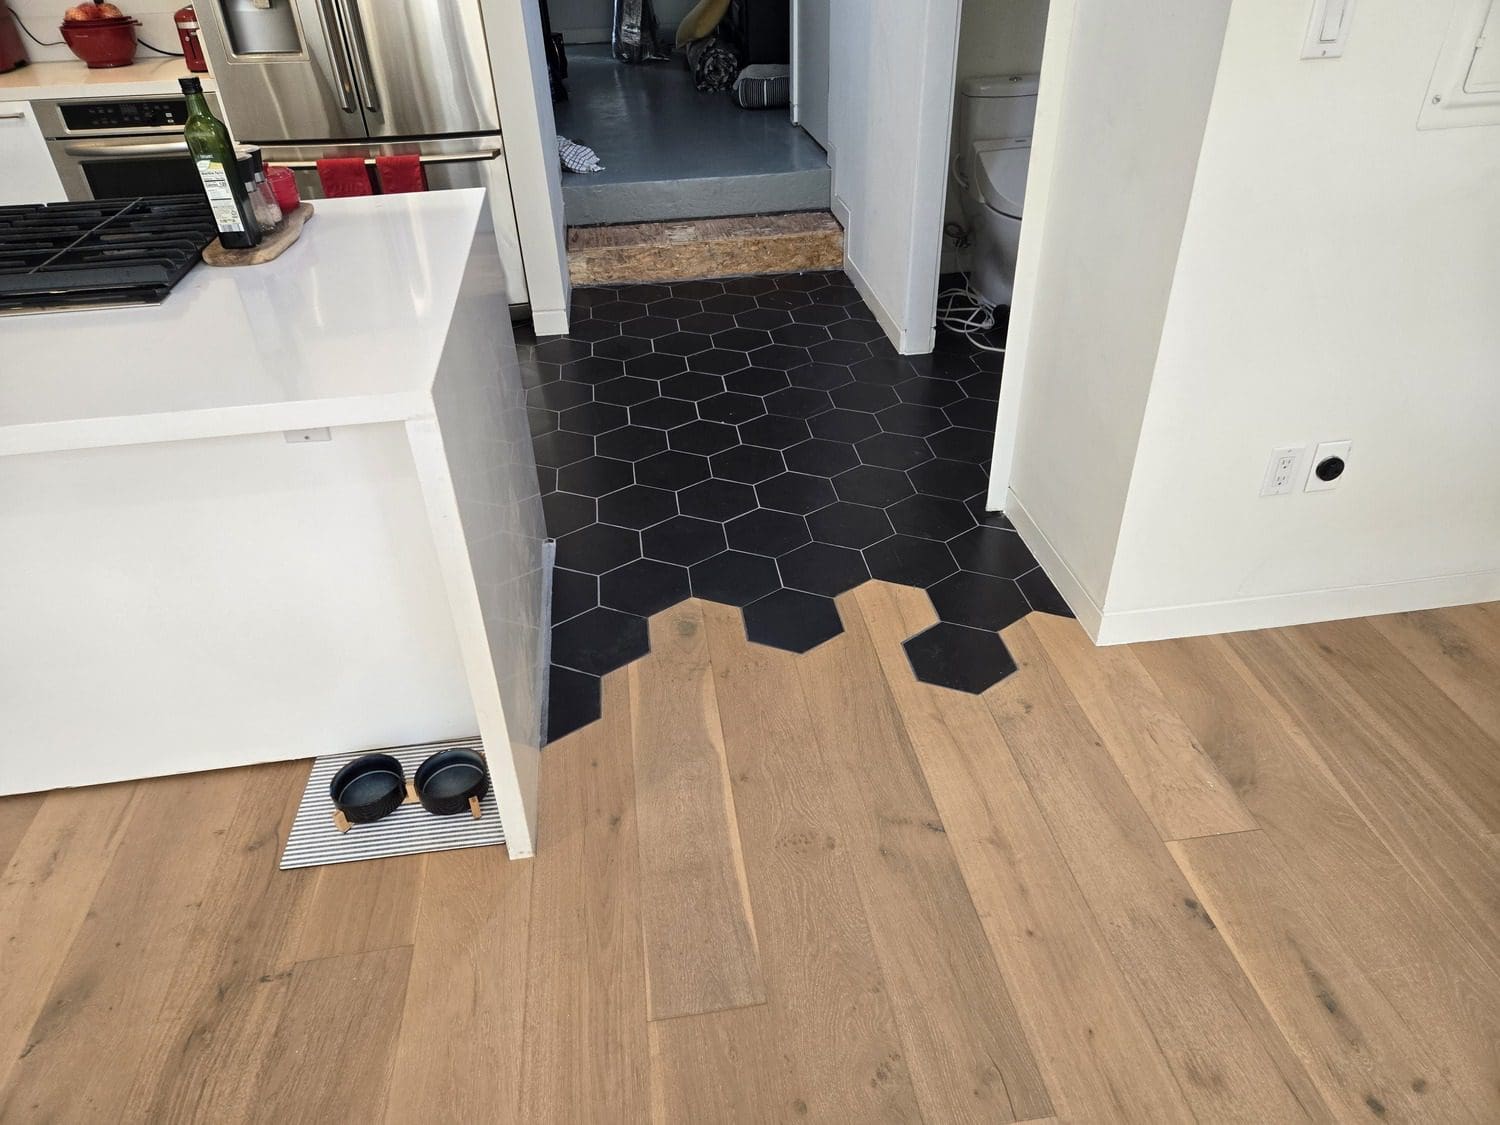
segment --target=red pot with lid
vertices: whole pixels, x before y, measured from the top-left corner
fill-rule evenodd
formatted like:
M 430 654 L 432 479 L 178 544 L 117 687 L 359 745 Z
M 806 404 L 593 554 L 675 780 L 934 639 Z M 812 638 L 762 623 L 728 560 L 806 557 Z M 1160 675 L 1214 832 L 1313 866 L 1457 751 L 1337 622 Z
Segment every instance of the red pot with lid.
M 81 20 L 66 20 L 60 27 L 62 38 L 74 55 L 93 69 L 110 68 L 132 65 L 137 45 L 136 27 L 140 26 L 138 21 L 124 16 Z

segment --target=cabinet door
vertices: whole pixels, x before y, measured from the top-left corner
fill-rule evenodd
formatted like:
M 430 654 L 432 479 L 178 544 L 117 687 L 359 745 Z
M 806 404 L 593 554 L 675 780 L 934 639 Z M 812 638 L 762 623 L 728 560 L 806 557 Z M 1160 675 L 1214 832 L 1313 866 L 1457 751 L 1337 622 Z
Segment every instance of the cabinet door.
M 0 205 L 61 201 L 67 197 L 29 102 L 0 102 Z

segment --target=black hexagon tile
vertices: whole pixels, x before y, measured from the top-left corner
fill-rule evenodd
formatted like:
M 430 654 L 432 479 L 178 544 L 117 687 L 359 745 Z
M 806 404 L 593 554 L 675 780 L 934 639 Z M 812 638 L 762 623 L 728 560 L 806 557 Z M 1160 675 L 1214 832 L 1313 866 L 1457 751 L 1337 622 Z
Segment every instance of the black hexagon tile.
M 983 511 L 1002 359 L 945 330 L 931 356 L 899 357 L 847 279 L 834 272 L 575 290 L 574 335 L 560 339 L 520 341 L 522 371 L 549 533 L 557 538 L 548 736 L 555 738 L 599 718 L 601 676 L 647 651 L 646 618 L 690 595 L 740 607 L 750 641 L 805 653 L 843 631 L 833 597 L 872 577 L 926 589 L 942 622 L 905 643 L 919 679 L 965 690 L 980 691 L 1014 668 L 996 631 L 1028 611 L 1067 613 L 1067 607 L 1003 516 Z
M 973 694 L 981 693 L 1016 670 L 1016 665 L 998 634 L 951 623 L 940 622 L 905 642 L 903 646 L 916 677 L 925 682 Z

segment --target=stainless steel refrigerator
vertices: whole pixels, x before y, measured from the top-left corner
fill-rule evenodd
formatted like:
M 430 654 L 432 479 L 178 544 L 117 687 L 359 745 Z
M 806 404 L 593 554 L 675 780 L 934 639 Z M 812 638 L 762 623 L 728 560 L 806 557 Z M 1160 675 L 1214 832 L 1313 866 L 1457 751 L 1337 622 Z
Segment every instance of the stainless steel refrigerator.
M 420 154 L 430 189 L 484 185 L 491 193 L 491 214 L 513 305 L 525 302 L 525 287 L 489 51 L 478 0 L 196 0 L 203 42 L 226 121 L 237 142 L 262 145 L 267 161 L 293 167 L 305 198 L 321 195 L 315 167 L 319 158 L 408 153 Z

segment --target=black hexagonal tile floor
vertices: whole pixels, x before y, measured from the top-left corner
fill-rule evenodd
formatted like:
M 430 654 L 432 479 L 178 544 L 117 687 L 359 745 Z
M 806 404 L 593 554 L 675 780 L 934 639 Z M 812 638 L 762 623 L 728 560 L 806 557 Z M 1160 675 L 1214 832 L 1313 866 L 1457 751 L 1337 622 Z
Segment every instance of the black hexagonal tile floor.
M 950 551 L 944 544 L 930 540 L 899 534 L 875 544 L 865 550 L 865 559 L 873 578 L 910 586 L 926 588 L 955 573 L 958 569 Z
M 827 596 L 834 596 L 857 586 L 870 576 L 863 558 L 859 551 L 826 543 L 814 542 L 789 552 L 778 560 L 782 579 L 787 587 Z
M 781 589 L 747 605 L 743 612 L 747 638 L 753 642 L 796 653 L 804 653 L 842 633 L 843 627 L 837 607 L 831 598 L 789 589 Z
M 804 517 L 762 508 L 730 520 L 726 526 L 726 537 L 731 548 L 772 557 L 776 557 L 811 541 L 811 536 Z
M 683 514 L 722 523 L 754 510 L 758 504 L 755 492 L 751 485 L 718 478 L 700 482 L 677 493 L 678 505 Z
M 639 530 L 652 526 L 678 514 L 676 495 L 670 491 L 642 485 L 631 485 L 601 497 L 597 502 L 598 520 L 602 523 Z
M 667 432 L 646 427 L 628 425 L 600 435 L 594 441 L 595 450 L 601 456 L 634 462 L 667 449 L 668 445 Z
M 894 531 L 884 509 L 846 502 L 835 502 L 806 516 L 809 529 L 815 541 L 859 549 L 866 548 L 892 535 Z
M 1035 561 L 1016 532 L 999 528 L 979 526 L 968 530 L 953 539 L 948 545 L 960 567 L 966 570 L 1003 578 L 1015 579 L 1037 566 Z
M 717 477 L 749 484 L 758 483 L 785 471 L 785 464 L 782 455 L 776 451 L 755 446 L 740 445 L 714 455 L 709 459 L 713 474 Z
M 603 606 L 644 617 L 649 616 L 673 605 L 687 597 L 690 591 L 688 572 L 684 567 L 651 559 L 639 559 L 599 577 L 599 602 Z
M 633 479 L 631 463 L 610 458 L 594 456 L 564 466 L 559 470 L 558 489 L 580 495 L 598 497 L 629 485 Z
M 646 619 L 599 606 L 552 628 L 552 663 L 598 677 L 646 654 L 650 650 Z
M 707 456 L 738 445 L 739 439 L 736 429 L 731 425 L 699 419 L 667 431 L 669 446 L 673 449 Z
M 915 489 L 905 473 L 896 470 L 867 465 L 861 465 L 835 476 L 832 481 L 836 493 L 841 500 L 884 508 L 914 493 Z
M 998 634 L 943 621 L 905 641 L 903 646 L 915 675 L 924 682 L 973 694 L 981 693 L 1015 671 L 1016 665 Z
M 554 491 L 542 497 L 545 525 L 549 536 L 557 538 L 593 524 L 597 520 L 596 502 L 592 498 L 569 493 Z
M 906 498 L 887 509 L 896 530 L 901 533 L 945 542 L 976 524 L 974 517 L 962 503 L 941 498 L 918 495 Z
M 737 606 L 744 606 L 778 589 L 781 582 L 776 563 L 771 558 L 730 549 L 691 566 L 691 586 L 693 595 L 711 601 Z
M 928 590 L 942 623 L 905 643 L 919 679 L 980 691 L 1014 668 L 995 630 L 1029 611 L 1067 614 L 1068 608 L 1002 515 L 983 511 L 1002 356 L 981 351 L 964 337 L 941 329 L 931 356 L 899 357 L 844 276 L 808 273 L 574 290 L 575 337 L 540 342 L 518 331 L 518 348 L 549 533 L 557 538 L 549 737 L 558 738 L 599 717 L 600 676 L 645 653 L 647 617 L 690 595 L 741 607 L 749 639 L 803 653 L 843 631 L 832 597 L 872 577 Z
M 762 507 L 804 515 L 833 502 L 836 498 L 831 482 L 826 478 L 791 472 L 786 472 L 763 481 L 755 487 Z
M 710 474 L 709 462 L 705 456 L 670 450 L 646 458 L 635 463 L 635 476 L 638 483 L 676 491 L 708 478 Z
M 646 557 L 687 566 L 705 559 L 725 550 L 727 546 L 722 523 L 679 515 L 649 529 L 642 534 L 643 553 Z
M 640 537 L 636 531 L 595 523 L 560 537 L 557 541 L 556 566 L 597 575 L 619 567 L 640 556 Z
M 998 631 L 1025 616 L 1031 607 L 1015 581 L 967 571 L 961 571 L 933 585 L 928 592 L 941 620 L 983 629 Z

